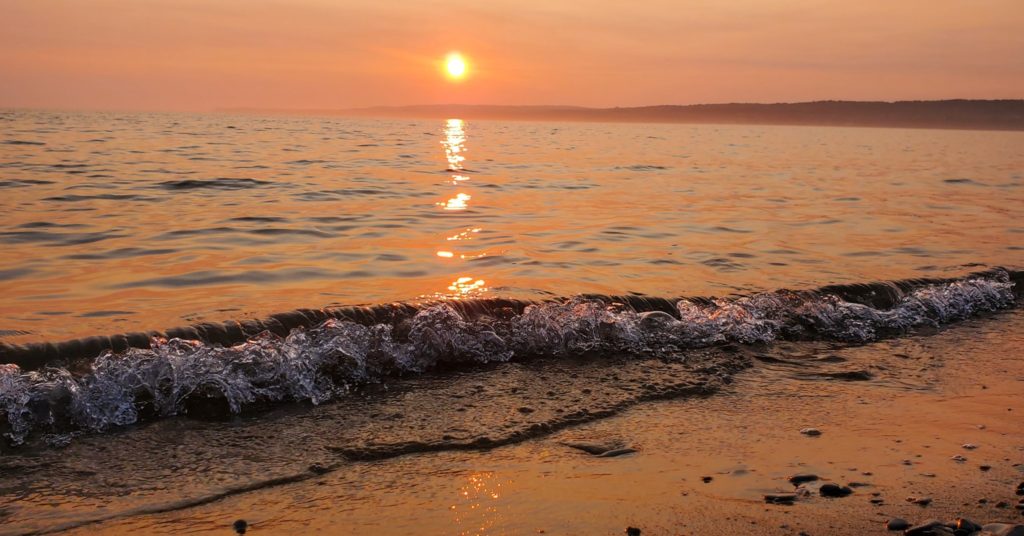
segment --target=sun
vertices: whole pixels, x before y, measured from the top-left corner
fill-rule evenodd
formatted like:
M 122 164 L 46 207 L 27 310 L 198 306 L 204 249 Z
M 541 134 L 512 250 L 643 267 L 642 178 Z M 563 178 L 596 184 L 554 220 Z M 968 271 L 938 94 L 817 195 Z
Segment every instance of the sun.
M 445 70 L 449 78 L 455 80 L 459 80 L 465 77 L 468 69 L 466 61 L 460 53 L 452 52 L 446 57 L 445 64 Z

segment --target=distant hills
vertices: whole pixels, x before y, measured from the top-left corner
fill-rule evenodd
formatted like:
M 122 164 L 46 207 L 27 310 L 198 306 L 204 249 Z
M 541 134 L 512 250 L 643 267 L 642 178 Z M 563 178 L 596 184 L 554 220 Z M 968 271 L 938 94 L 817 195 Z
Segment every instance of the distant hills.
M 956 100 L 879 102 L 863 101 L 821 101 L 797 103 L 757 104 L 747 103 L 649 106 L 636 107 L 594 108 L 563 106 L 434 105 L 362 108 L 339 110 L 224 110 L 236 112 L 267 112 L 390 118 L 446 118 L 547 121 L 634 122 L 736 124 L 853 126 L 1004 130 L 1024 130 L 1024 100 Z

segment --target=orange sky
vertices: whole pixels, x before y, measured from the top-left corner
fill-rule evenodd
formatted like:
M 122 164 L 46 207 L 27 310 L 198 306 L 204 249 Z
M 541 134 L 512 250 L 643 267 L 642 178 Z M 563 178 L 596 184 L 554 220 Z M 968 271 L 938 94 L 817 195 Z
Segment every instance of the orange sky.
M 744 101 L 763 102 L 846 99 L 1024 98 L 1024 0 L 721 0 L 623 1 L 495 0 L 485 1 L 369 0 L 0 0 L 0 107 L 201 110 L 223 107 L 324 108 L 428 103 L 565 104 L 602 106 Z M 449 50 L 460 50 L 471 62 L 471 77 L 458 85 L 444 79 L 438 64 Z

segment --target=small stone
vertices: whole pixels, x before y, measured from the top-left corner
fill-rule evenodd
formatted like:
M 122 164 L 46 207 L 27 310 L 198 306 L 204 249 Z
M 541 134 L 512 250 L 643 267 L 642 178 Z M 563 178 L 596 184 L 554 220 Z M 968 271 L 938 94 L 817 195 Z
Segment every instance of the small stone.
M 318 475 L 322 475 L 328 473 L 329 469 L 318 463 L 313 463 L 315 464 L 310 465 L 308 469 L 311 472 Z
M 771 494 L 765 494 L 764 497 L 765 502 L 769 504 L 786 504 L 790 505 L 794 503 L 798 496 L 794 493 L 775 493 Z
M 883 499 L 879 497 L 875 497 L 870 499 L 869 502 L 876 505 L 880 505 L 884 503 L 884 499 Z
M 977 448 L 977 445 L 969 443 L 962 444 L 962 448 L 966 450 L 973 450 Z
M 1024 496 L 1024 482 L 1021 482 L 1016 488 L 1016 492 L 1015 490 L 1016 495 L 1020 496 Z
M 1024 525 L 1015 525 L 1003 523 L 990 523 L 983 526 L 984 536 L 1024 536 Z
M 812 474 L 797 474 L 789 477 L 788 481 L 792 484 L 797 486 L 804 483 L 811 482 L 819 480 L 818 475 Z
M 910 523 L 902 518 L 894 518 L 889 520 L 886 525 L 887 530 L 894 531 L 902 531 L 910 528 Z
M 961 455 L 955 455 L 950 458 L 950 459 L 956 462 L 961 463 L 968 461 L 966 460 L 968 459 Z
M 625 531 L 625 533 L 629 536 L 639 536 L 641 535 L 641 531 L 639 528 L 633 527 L 627 527 Z
M 702 476 L 701 478 L 702 482 L 706 483 L 710 483 L 713 479 L 713 477 L 709 476 Z
M 904 459 L 901 463 L 904 465 L 909 466 L 913 465 L 913 463 L 912 461 L 908 459 Z
M 955 529 L 958 531 L 962 531 L 967 534 L 971 534 L 982 530 L 982 526 L 967 519 L 963 518 L 958 518 L 955 523 Z
M 926 473 L 921 473 L 921 476 L 932 478 L 935 478 L 937 474 L 929 472 L 924 472 Z
M 832 497 L 834 498 L 845 497 L 853 493 L 852 489 L 848 487 L 830 483 L 822 485 L 819 489 L 819 494 L 824 497 Z
M 823 433 L 821 431 L 815 428 L 804 428 L 800 430 L 801 434 L 809 436 L 819 436 Z
M 932 503 L 932 498 L 928 497 L 908 497 L 907 501 L 920 506 L 925 507 Z
M 526 414 L 533 413 L 535 410 L 533 408 L 527 407 L 523 406 L 525 407 L 520 407 L 516 410 L 520 412 L 521 413 Z
M 870 471 L 864 471 L 860 474 L 862 474 L 862 476 L 873 476 L 873 473 Z
M 935 520 L 930 520 L 926 522 L 906 529 L 904 533 L 905 536 L 932 536 L 936 534 L 942 534 L 942 529 L 949 529 L 941 521 Z
M 979 468 L 981 471 L 986 472 L 992 469 L 993 468 L 989 465 L 980 465 Z
M 867 487 L 871 485 L 869 483 L 853 481 L 854 482 L 849 482 L 848 481 L 847 486 L 852 488 L 863 487 Z
M 248 527 L 248 523 L 243 519 L 237 519 L 233 524 L 233 529 L 237 534 L 242 535 L 246 533 Z

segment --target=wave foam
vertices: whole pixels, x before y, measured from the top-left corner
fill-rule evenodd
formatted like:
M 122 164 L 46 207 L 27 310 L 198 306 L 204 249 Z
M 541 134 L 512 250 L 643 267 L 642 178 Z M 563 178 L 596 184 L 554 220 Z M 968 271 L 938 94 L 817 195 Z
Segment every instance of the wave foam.
M 36 432 L 55 444 L 69 441 L 69 433 L 98 432 L 156 418 L 183 414 L 234 413 L 275 402 L 298 401 L 320 404 L 349 392 L 353 387 L 436 369 L 531 358 L 610 354 L 659 354 L 725 343 L 762 344 L 778 340 L 830 340 L 861 343 L 901 334 L 921 326 L 938 326 L 1014 305 L 1013 284 L 1005 272 L 983 277 L 973 277 L 942 284 L 922 286 L 902 295 L 888 309 L 847 301 L 832 293 L 779 291 L 732 299 L 675 301 L 673 314 L 663 310 L 643 311 L 624 303 L 585 297 L 528 305 L 519 313 L 502 308 L 470 316 L 455 303 L 441 303 L 421 308 L 410 318 L 389 323 L 364 324 L 331 318 L 312 328 L 294 328 L 283 337 L 268 331 L 237 345 L 223 346 L 178 338 L 155 338 L 150 347 L 102 353 L 82 375 L 55 366 L 27 372 L 12 364 L 0 365 L 0 429 L 11 444 L 19 445 Z

